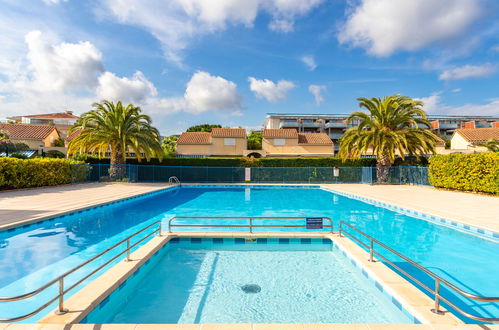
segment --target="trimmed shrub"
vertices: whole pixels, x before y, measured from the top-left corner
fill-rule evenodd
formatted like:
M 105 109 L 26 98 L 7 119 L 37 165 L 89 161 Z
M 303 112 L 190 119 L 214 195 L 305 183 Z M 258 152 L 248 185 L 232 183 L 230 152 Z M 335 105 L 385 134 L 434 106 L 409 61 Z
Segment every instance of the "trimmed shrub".
M 37 158 L 33 159 L 19 159 L 7 157 L 2 157 L 0 160 L 0 190 L 5 189 L 14 189 L 45 186 L 50 186 L 70 183 L 75 181 L 75 177 L 72 175 L 71 166 L 77 164 L 83 163 L 64 159 Z M 84 176 L 86 172 L 80 169 L 77 178 L 84 182 Z
M 499 194 L 499 153 L 477 153 L 473 154 L 462 154 L 436 155 L 429 158 L 429 179 L 432 186 L 466 191 L 482 192 L 495 194 Z

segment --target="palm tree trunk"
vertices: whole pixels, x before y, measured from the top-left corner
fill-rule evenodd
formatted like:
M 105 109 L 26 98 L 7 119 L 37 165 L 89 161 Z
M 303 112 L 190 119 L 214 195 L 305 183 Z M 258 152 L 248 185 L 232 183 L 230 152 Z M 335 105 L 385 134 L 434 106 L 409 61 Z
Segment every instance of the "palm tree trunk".
M 118 146 L 111 147 L 111 154 L 110 167 L 109 174 L 112 181 L 125 179 L 126 175 L 126 161 L 122 147 L 118 145 Z
M 377 182 L 382 184 L 387 183 L 388 183 L 389 176 L 391 163 L 388 155 L 384 154 L 384 155 L 377 159 L 377 165 L 376 163 L 377 169 Z

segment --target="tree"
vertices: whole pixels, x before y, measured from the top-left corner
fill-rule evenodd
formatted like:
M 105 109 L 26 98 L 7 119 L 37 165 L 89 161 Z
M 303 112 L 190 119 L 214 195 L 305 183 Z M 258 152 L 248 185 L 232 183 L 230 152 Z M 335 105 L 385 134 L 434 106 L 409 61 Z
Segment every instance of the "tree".
M 110 101 L 104 100 L 99 103 L 92 104 L 94 109 L 83 114 L 77 122 L 69 131 L 69 135 L 80 129 L 80 134 L 69 142 L 68 154 L 77 154 L 86 155 L 90 152 L 102 157 L 109 150 L 111 154 L 109 175 L 112 180 L 125 178 L 126 170 L 122 165 L 126 163 L 126 153 L 130 150 L 136 154 L 137 159 L 141 161 L 143 154 L 148 161 L 152 157 L 163 158 L 163 151 L 161 147 L 159 131 L 151 125 L 151 118 L 143 113 L 140 108 L 130 104 L 124 107 L 121 101 L 114 103 Z
M 213 128 L 222 128 L 222 126 L 217 124 L 200 124 L 202 125 L 197 125 L 189 127 L 187 130 L 187 132 L 211 132 Z
M 247 146 L 248 150 L 261 150 L 262 148 L 262 132 L 256 132 L 252 130 L 248 135 L 247 142 Z
M 369 112 L 356 111 L 349 116 L 348 123 L 358 121 L 359 125 L 348 129 L 340 140 L 340 151 L 339 155 L 342 159 L 351 158 L 359 159 L 362 155 L 371 154 L 376 155 L 378 182 L 388 182 L 389 168 L 393 163 L 397 155 L 404 159 L 405 155 L 418 155 L 435 153 L 435 145 L 438 138 L 427 128 L 431 126 L 422 107 L 424 103 L 397 94 L 381 98 L 358 98 L 360 108 L 364 108 Z
M 1 130 L 0 131 L 0 142 L 2 142 L 8 140 L 9 140 L 10 137 L 7 131 Z
M 176 136 L 171 136 L 167 137 L 164 137 L 162 141 L 162 147 L 167 157 L 172 157 L 175 155 L 176 147 L 176 143 L 178 139 L 178 137 Z
M 478 145 L 487 148 L 489 151 L 494 152 L 499 152 L 499 140 L 493 139 L 491 139 L 484 143 Z

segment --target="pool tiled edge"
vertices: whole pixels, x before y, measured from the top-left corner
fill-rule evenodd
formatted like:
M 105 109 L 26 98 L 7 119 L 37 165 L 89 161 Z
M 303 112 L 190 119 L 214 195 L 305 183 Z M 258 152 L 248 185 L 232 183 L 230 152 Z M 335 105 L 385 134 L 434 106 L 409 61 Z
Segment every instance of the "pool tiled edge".
M 218 243 L 226 241 L 231 244 L 247 244 L 243 238 L 260 238 L 260 244 L 270 243 L 277 244 L 285 244 L 291 241 L 303 244 L 325 244 L 326 240 L 332 242 L 334 248 L 339 249 L 344 256 L 379 290 L 388 297 L 393 304 L 412 319 L 415 324 L 445 324 L 450 325 L 463 324 L 460 320 L 448 313 L 442 316 L 431 313 L 432 300 L 380 262 L 374 263 L 367 263 L 368 254 L 346 238 L 341 238 L 334 234 L 322 233 L 309 234 L 305 233 L 219 233 L 208 232 L 204 233 L 183 233 L 169 234 L 163 233 L 162 237 L 156 237 L 132 254 L 132 261 L 119 263 L 66 301 L 65 306 L 72 312 L 62 315 L 56 315 L 52 312 L 38 322 L 45 324 L 67 324 L 80 322 L 95 308 L 108 302 L 111 294 L 139 271 L 140 267 L 144 264 L 170 240 L 196 242 L 206 240 L 215 243 L 216 238 Z M 266 238 L 276 239 L 269 243 Z M 258 241 L 248 244 L 258 244 Z
M 484 238 L 493 240 L 499 242 L 499 233 L 489 230 L 466 224 L 455 220 L 451 220 L 440 217 L 427 214 L 417 210 L 402 207 L 388 203 L 379 201 L 369 198 L 354 194 L 344 192 L 327 187 L 321 186 L 321 189 L 346 197 L 364 202 L 373 205 L 385 208 L 389 210 L 405 214 L 409 216 L 418 218 L 439 225 L 445 226 Z

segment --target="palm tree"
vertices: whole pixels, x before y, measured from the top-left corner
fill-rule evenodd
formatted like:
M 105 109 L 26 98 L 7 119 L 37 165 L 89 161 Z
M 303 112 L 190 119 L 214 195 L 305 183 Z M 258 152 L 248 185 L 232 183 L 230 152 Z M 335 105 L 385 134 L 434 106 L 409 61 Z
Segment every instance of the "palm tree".
M 377 173 L 379 182 L 388 182 L 389 168 L 393 163 L 397 155 L 404 159 L 405 155 L 417 155 L 435 153 L 435 147 L 438 137 L 427 129 L 431 126 L 422 107 L 424 103 L 397 94 L 381 98 L 359 98 L 359 106 L 366 109 L 368 113 L 360 111 L 353 112 L 348 119 L 348 123 L 358 122 L 358 125 L 347 130 L 340 140 L 340 154 L 341 159 L 352 158 L 357 158 L 370 153 L 377 157 Z
M 499 152 L 499 140 L 493 139 L 487 141 L 484 143 L 478 145 L 487 148 L 489 151 L 494 152 Z
M 124 165 L 126 161 L 126 151 L 132 150 L 140 162 L 143 154 L 148 161 L 152 157 L 163 158 L 159 131 L 151 125 L 151 117 L 141 113 L 141 108 L 130 104 L 125 107 L 121 101 L 115 103 L 105 100 L 100 103 L 94 103 L 91 111 L 84 113 L 74 126 L 69 130 L 69 134 L 79 131 L 79 135 L 70 141 L 67 154 L 74 154 L 78 153 L 85 156 L 90 152 L 102 157 L 109 150 L 111 154 L 109 175 L 112 180 L 125 178 L 126 173 Z

